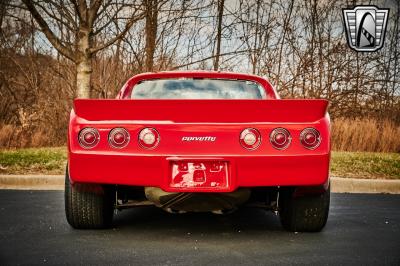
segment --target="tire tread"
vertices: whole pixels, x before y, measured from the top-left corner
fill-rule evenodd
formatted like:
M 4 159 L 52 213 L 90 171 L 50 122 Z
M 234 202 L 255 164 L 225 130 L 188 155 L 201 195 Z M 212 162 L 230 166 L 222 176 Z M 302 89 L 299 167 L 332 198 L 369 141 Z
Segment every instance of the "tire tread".
M 65 178 L 65 210 L 67 221 L 73 228 L 80 229 L 97 229 L 110 227 L 112 223 L 114 205 L 113 190 L 106 186 L 87 184 L 71 184 L 68 171 L 68 166 L 67 166 Z
M 280 220 L 283 227 L 287 230 L 297 232 L 317 232 L 323 229 L 327 222 L 329 212 L 330 198 L 330 185 L 324 193 L 317 195 L 305 195 L 294 198 L 293 194 L 296 189 L 292 188 L 283 189 L 280 193 L 280 198 L 279 202 L 280 210 Z

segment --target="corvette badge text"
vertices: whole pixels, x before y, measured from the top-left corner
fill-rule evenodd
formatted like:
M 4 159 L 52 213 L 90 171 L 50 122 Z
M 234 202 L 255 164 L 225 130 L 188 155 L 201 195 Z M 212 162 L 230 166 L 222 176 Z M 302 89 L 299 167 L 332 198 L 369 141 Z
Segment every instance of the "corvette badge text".
M 187 137 L 185 136 L 180 140 L 189 142 L 192 141 L 207 141 L 214 142 L 216 139 L 216 137 L 209 136 L 199 137 Z
M 375 52 L 383 47 L 387 24 L 387 20 L 389 13 L 389 9 L 383 8 L 381 9 L 375 6 L 357 6 L 352 9 L 343 9 L 343 15 L 347 41 L 350 47 L 356 51 L 365 52 Z

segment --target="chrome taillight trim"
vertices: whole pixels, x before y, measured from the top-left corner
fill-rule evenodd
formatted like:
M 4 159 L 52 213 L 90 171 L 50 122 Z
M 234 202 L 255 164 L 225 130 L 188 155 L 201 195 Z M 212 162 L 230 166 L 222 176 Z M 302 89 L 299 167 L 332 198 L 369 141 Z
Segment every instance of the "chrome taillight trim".
M 270 136 L 270 142 L 275 149 L 279 150 L 283 150 L 288 148 L 291 143 L 292 139 L 290 132 L 287 129 L 283 128 L 279 127 L 281 128 L 276 128 L 271 131 Z M 286 138 L 285 141 L 287 140 L 287 142 L 284 146 L 280 147 L 279 148 L 280 144 L 275 141 L 275 136 L 280 133 L 282 133 L 285 137 Z
M 154 128 L 144 128 L 142 129 L 141 129 L 138 135 L 138 142 L 141 147 L 145 149 L 151 150 L 156 148 L 159 144 L 161 139 L 160 135 L 156 129 Z M 156 139 L 155 143 L 150 147 L 146 146 L 143 142 L 142 144 L 143 140 L 142 138 L 147 132 L 145 131 L 150 131 L 151 133 L 155 135 Z
M 97 129 L 95 128 L 89 127 L 88 127 L 81 129 L 78 135 L 78 141 L 80 146 L 85 149 L 91 149 L 97 146 L 100 140 L 100 135 Z M 95 140 L 91 143 L 87 143 L 84 139 L 84 135 L 90 132 L 93 133 L 95 136 Z
M 255 150 L 261 145 L 262 141 L 262 137 L 260 132 L 255 128 L 246 128 L 242 130 L 239 136 L 239 141 L 242 147 L 248 150 Z M 252 147 L 248 147 L 252 145 L 249 145 L 244 142 L 244 137 L 250 133 L 255 134 L 257 138 L 255 144 L 251 146 L 254 146 Z
M 109 132 L 108 137 L 108 142 L 110 146 L 117 149 L 121 149 L 126 147 L 129 144 L 130 140 L 130 136 L 129 132 L 125 128 L 119 127 L 118 128 L 114 128 Z M 121 133 L 124 135 L 125 139 L 125 140 L 122 145 L 120 145 L 114 142 L 113 138 L 116 133 Z
M 300 142 L 304 148 L 311 150 L 314 150 L 320 146 L 322 139 L 320 133 L 317 129 L 310 127 L 302 130 L 300 134 Z M 313 146 L 310 147 L 303 144 L 304 139 L 306 134 L 310 132 L 310 131 L 316 136 L 315 142 L 318 142 L 314 145 L 314 144 L 307 144 L 309 145 L 313 145 Z

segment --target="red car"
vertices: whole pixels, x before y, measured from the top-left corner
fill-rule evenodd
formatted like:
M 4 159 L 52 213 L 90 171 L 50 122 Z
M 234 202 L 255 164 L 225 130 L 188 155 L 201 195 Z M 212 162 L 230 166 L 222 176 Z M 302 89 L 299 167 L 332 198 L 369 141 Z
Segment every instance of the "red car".
M 207 211 L 218 213 L 230 212 L 242 206 L 252 206 L 278 211 L 283 228 L 293 231 L 319 231 L 325 226 L 328 216 L 330 197 L 329 172 L 330 150 L 330 120 L 327 110 L 328 102 L 324 100 L 282 100 L 268 81 L 258 76 L 234 73 L 214 72 L 162 72 L 142 74 L 132 77 L 123 87 L 115 100 L 76 99 L 71 113 L 68 135 L 69 152 L 65 183 L 65 206 L 68 223 L 75 228 L 105 228 L 112 224 L 114 210 L 146 205 L 155 205 L 170 212 Z

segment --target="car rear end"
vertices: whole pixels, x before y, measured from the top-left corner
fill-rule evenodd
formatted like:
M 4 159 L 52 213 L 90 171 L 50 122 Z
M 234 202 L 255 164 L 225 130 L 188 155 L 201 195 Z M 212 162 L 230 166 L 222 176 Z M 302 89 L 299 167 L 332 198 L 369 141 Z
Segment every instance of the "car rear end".
M 196 100 L 187 101 L 173 100 L 162 101 L 130 100 L 76 100 L 69 135 L 69 164 L 71 180 L 77 182 L 159 187 L 166 191 L 173 192 L 187 191 L 194 192 L 218 191 L 223 192 L 233 191 L 240 187 L 320 185 L 328 180 L 330 142 L 329 137 L 329 117 L 325 114 L 326 102 L 322 100 L 269 100 L 263 101 L 241 100 L 230 101 Z M 198 164 L 202 164 L 194 174 L 204 173 L 204 182 L 189 180 L 191 182 L 180 182 L 181 176 Z M 94 147 L 84 143 L 85 138 L 92 141 L 93 136 L 96 140 Z M 97 110 L 108 110 L 106 115 L 102 116 Z M 313 110 L 320 108 L 319 113 Z M 306 136 L 310 141 L 308 146 Z
M 329 163 L 330 155 L 329 116 L 326 111 L 328 102 L 321 100 L 288 100 L 272 99 L 266 96 L 260 99 L 155 99 L 75 100 L 70 122 L 69 137 L 68 178 L 71 186 L 85 184 L 104 188 L 101 193 L 111 190 L 118 195 L 113 205 L 118 208 L 140 205 L 137 195 L 142 196 L 142 203 L 149 202 L 168 210 L 177 211 L 222 211 L 255 201 L 266 200 L 265 207 L 279 209 L 279 192 L 290 198 L 295 198 L 301 194 L 323 195 L 329 187 Z

